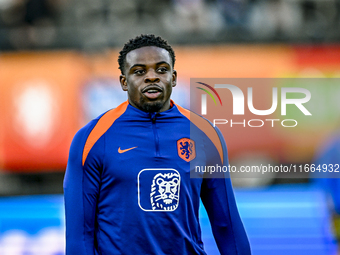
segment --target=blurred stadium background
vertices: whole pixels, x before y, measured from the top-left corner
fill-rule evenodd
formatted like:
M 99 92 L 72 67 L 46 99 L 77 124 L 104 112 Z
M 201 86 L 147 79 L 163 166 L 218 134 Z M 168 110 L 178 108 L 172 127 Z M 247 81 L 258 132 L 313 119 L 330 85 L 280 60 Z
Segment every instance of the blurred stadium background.
M 179 104 L 189 108 L 189 92 L 190 78 L 197 77 L 267 78 L 308 77 L 338 78 L 340 74 L 340 1 L 334 0 L 111 0 L 0 0 L 0 234 L 0 255 L 64 255 L 64 217 L 62 191 L 62 182 L 71 141 L 76 131 L 90 119 L 128 99 L 119 86 L 117 57 L 119 50 L 128 39 L 142 33 L 152 33 L 163 36 L 173 45 L 177 56 L 176 69 L 179 75 L 178 85 L 175 89 L 173 99 Z M 237 201 L 255 255 L 303 254 L 316 255 L 337 255 L 337 239 L 340 223 L 329 192 L 322 189 L 306 174 L 299 178 L 272 175 L 243 179 L 233 179 Z M 312 163 L 326 140 L 339 129 L 340 111 L 340 85 L 321 86 L 316 93 L 325 102 L 318 107 L 320 119 L 302 129 L 282 133 L 258 132 L 241 132 L 237 129 L 225 131 L 224 135 L 227 142 L 231 164 L 253 165 L 265 162 L 273 164 Z M 202 207 L 201 217 L 203 236 L 208 254 L 218 254 L 213 239 L 206 214 Z

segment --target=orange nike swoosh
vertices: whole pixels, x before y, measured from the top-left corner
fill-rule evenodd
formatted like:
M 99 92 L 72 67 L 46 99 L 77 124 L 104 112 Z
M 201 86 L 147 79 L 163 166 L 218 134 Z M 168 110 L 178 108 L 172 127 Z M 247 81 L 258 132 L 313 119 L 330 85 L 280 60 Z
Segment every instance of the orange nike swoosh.
M 119 146 L 118 151 L 120 153 L 122 153 L 126 152 L 135 148 L 137 148 L 137 146 L 133 147 L 127 149 L 121 150 Z

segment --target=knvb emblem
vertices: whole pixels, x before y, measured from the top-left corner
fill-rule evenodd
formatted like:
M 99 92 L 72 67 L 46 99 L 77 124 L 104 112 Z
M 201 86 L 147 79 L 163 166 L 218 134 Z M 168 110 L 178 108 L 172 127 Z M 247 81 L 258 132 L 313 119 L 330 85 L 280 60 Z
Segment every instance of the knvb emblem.
M 192 140 L 188 138 L 182 138 L 177 141 L 177 148 L 179 157 L 188 162 L 192 160 L 196 157 L 195 146 L 195 142 Z

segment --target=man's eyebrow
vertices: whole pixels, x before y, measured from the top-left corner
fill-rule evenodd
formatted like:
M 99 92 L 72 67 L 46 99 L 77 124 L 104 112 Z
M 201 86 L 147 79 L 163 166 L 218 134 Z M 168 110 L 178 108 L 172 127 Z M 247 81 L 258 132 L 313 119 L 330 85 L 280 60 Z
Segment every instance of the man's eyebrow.
M 130 67 L 130 71 L 132 68 L 139 66 L 137 67 L 144 67 L 147 65 L 141 64 L 134 64 L 134 65 Z
M 167 62 L 165 61 L 161 61 L 155 64 L 157 65 L 166 64 L 170 66 L 171 65 Z
M 134 68 L 135 67 L 146 67 L 146 65 L 142 64 L 137 64 L 139 63 L 132 65 L 130 68 L 130 70 Z M 161 62 L 157 62 L 156 65 L 158 66 L 162 64 L 165 64 L 170 66 L 170 64 L 168 62 L 164 61 L 159 61 Z

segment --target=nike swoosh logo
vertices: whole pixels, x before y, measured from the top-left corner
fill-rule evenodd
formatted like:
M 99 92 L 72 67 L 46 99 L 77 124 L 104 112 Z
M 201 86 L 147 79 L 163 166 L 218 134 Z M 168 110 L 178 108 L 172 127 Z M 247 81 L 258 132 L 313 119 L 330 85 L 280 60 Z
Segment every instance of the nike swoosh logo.
M 137 146 L 133 147 L 127 149 L 121 150 L 119 146 L 118 151 L 120 153 L 123 153 L 133 149 L 137 148 Z

